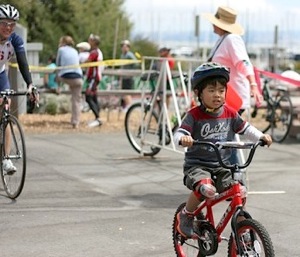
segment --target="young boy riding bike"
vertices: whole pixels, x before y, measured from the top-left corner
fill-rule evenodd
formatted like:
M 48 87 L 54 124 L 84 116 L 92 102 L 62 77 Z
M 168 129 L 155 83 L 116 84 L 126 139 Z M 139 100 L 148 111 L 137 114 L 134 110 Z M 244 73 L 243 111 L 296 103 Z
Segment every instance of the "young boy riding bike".
M 183 181 L 185 186 L 192 191 L 187 201 L 185 208 L 177 214 L 178 225 L 177 229 L 184 237 L 189 238 L 194 237 L 193 226 L 193 222 L 194 218 L 192 214 L 201 201 L 205 199 L 214 197 L 216 192 L 220 193 L 227 189 L 233 181 L 231 172 L 221 167 L 213 150 L 207 147 L 199 146 L 193 146 L 193 141 L 195 140 L 212 142 L 233 141 L 236 133 L 244 135 L 248 140 L 255 141 L 262 139 L 269 147 L 272 142 L 271 136 L 263 133 L 242 119 L 238 112 L 225 104 L 227 88 L 227 84 L 229 80 L 229 71 L 226 67 L 219 64 L 210 62 L 200 65 L 195 71 L 191 79 L 193 90 L 200 102 L 200 105 L 190 110 L 183 120 L 181 125 L 175 133 L 174 138 L 175 144 L 188 148 L 185 154 L 184 167 L 184 177 Z M 226 149 L 221 151 L 223 162 L 229 162 L 231 154 L 231 149 Z

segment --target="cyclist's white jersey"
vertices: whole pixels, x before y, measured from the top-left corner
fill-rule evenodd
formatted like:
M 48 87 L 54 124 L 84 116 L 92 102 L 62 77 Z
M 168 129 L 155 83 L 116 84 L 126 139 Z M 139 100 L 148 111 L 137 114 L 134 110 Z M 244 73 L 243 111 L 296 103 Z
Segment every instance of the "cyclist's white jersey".
M 15 33 L 12 33 L 10 37 L 5 42 L 1 43 L 0 44 L 0 73 L 4 71 L 5 70 L 5 66 L 14 55 L 15 53 L 20 52 L 25 52 L 24 43 L 23 39 Z

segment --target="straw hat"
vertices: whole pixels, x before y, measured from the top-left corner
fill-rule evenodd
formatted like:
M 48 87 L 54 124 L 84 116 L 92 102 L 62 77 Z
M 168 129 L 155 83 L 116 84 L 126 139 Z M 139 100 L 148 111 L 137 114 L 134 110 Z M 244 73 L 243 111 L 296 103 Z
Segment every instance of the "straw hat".
M 208 13 L 202 14 L 202 16 L 216 26 L 224 30 L 233 34 L 243 35 L 244 34 L 244 30 L 242 26 L 236 22 L 237 12 L 234 10 L 228 7 L 219 7 L 216 14 L 215 15 Z
M 89 43 L 87 42 L 81 42 L 76 45 L 77 48 L 81 48 L 85 50 L 85 51 L 89 51 L 91 47 Z
M 122 46 L 125 45 L 129 47 L 130 47 L 131 44 L 129 40 L 123 40 L 120 45 Z

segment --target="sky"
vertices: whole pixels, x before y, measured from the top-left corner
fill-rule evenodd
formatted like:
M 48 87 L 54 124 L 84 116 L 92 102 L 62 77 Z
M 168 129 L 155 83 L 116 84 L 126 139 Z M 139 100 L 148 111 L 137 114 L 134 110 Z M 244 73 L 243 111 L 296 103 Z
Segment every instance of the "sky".
M 243 26 L 246 32 L 245 37 L 251 36 L 249 41 L 263 42 L 267 41 L 274 41 L 274 36 L 275 26 L 278 26 L 279 36 L 279 40 L 282 44 L 297 47 L 300 43 L 300 0 L 252 0 L 248 1 L 238 0 L 125 0 L 124 7 L 134 25 L 132 36 L 140 35 L 156 41 L 159 44 L 165 44 L 166 36 L 171 33 L 181 35 L 191 31 L 189 35 L 186 35 L 186 41 L 198 41 L 209 43 L 216 40 L 212 32 L 212 27 L 210 23 L 201 17 L 201 13 L 215 13 L 219 6 L 228 6 L 236 10 L 238 13 L 237 21 Z M 200 35 L 198 40 L 195 36 L 194 32 L 195 16 L 200 14 Z M 299 33 L 287 33 L 293 30 Z M 299 34 L 299 41 L 295 36 Z M 256 32 L 256 34 L 250 34 Z

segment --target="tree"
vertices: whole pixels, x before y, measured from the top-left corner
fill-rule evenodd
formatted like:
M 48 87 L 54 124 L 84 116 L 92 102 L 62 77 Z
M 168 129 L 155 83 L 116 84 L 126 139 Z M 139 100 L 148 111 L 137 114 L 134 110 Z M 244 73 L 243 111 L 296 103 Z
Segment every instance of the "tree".
M 45 61 L 52 54 L 56 52 L 59 38 L 64 35 L 68 35 L 72 36 L 75 42 L 86 41 L 90 33 L 98 34 L 101 38 L 101 49 L 105 59 L 110 59 L 113 55 L 113 47 L 115 40 L 120 41 L 124 36 L 129 37 L 132 25 L 122 7 L 124 0 L 22 0 L 8 0 L 7 3 L 17 7 L 20 13 L 20 23 L 27 28 L 28 33 L 27 38 L 28 42 L 42 42 L 44 47 L 40 58 Z M 119 30 L 117 30 L 117 24 L 119 24 Z

